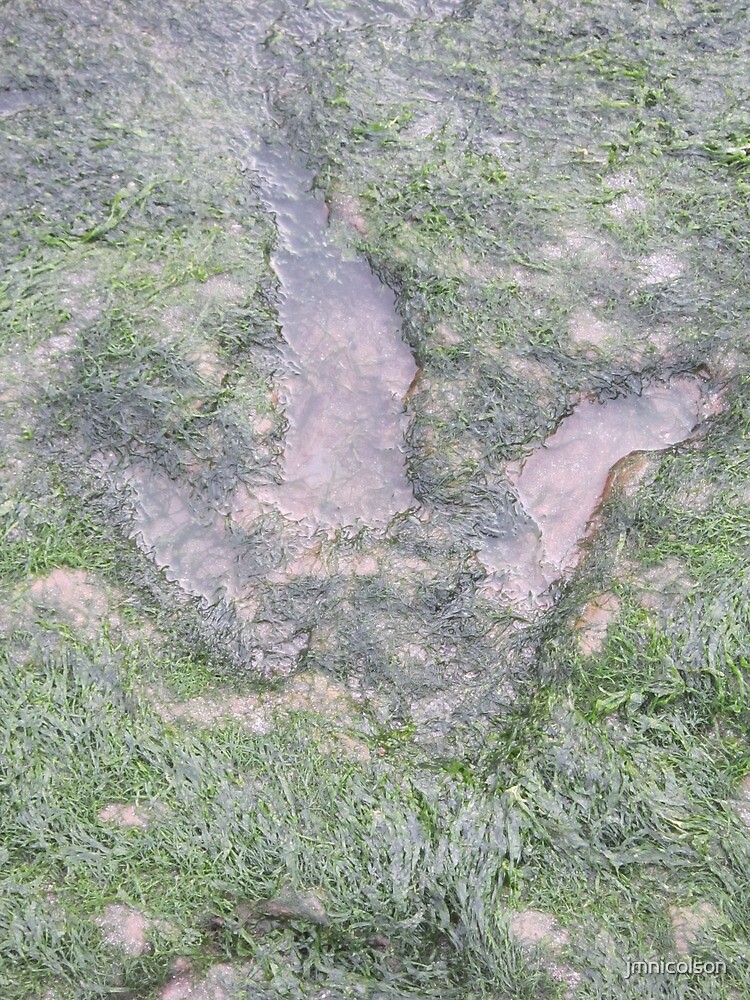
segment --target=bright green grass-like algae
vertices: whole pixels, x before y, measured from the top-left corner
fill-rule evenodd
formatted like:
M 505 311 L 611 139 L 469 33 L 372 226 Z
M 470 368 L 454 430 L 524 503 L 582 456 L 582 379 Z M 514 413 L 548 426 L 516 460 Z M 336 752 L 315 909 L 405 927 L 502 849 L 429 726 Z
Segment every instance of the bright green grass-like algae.
M 158 997 L 187 957 L 196 984 L 218 964 L 231 966 L 236 997 L 739 998 L 748 995 L 750 837 L 741 799 L 750 768 L 747 685 L 748 309 L 747 4 L 692 1 L 619 7 L 600 3 L 479 3 L 455 5 L 232 4 L 158 6 L 23 3 L 3 10 L 0 117 L 3 279 L 0 292 L 2 746 L 0 984 L 7 998 Z M 377 531 L 363 522 L 305 541 L 274 511 L 239 518 L 237 498 L 281 481 L 286 423 L 276 390 L 285 366 L 273 254 L 277 235 L 249 154 L 267 140 L 308 161 L 343 252 L 362 254 L 391 288 L 421 376 L 407 402 L 406 464 L 418 508 Z M 610 493 L 579 569 L 555 588 L 547 611 L 507 604 L 487 589 L 478 550 L 521 518 L 505 466 L 534 450 L 584 395 L 604 399 L 699 370 L 716 410 L 689 442 L 651 456 L 639 481 Z M 189 492 L 200 518 L 226 518 L 228 536 L 247 561 L 253 608 L 188 595 L 169 582 L 132 535 L 132 496 L 103 471 L 133 463 L 156 470 Z M 675 957 L 685 913 L 701 915 L 687 945 L 694 959 L 726 963 L 724 975 L 625 978 L 628 960 Z M 139 955 L 110 943 L 97 920 L 112 903 L 138 910 L 150 923 Z M 576 624 L 603 594 L 611 616 L 599 642 L 586 646 Z M 268 726 L 205 706 L 255 704 L 278 707 Z M 149 822 L 125 827 L 100 818 L 112 803 L 137 804 Z M 532 913 L 548 918 L 535 945 L 519 929 Z M 270 900 L 315 899 L 283 917 Z M 308 675 L 327 679 L 309 698 L 294 694 Z

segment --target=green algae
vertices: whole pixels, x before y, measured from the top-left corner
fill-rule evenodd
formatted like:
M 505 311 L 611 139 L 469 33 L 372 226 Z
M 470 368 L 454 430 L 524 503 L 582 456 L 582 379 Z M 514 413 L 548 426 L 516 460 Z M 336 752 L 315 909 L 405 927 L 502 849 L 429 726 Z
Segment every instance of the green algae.
M 748 769 L 746 615 L 748 214 L 743 96 L 747 74 L 746 4 L 681 3 L 630 7 L 551 3 L 271 6 L 251 19 L 242 4 L 170 5 L 136 13 L 127 5 L 17 5 L 4 36 L 0 133 L 3 148 L 2 431 L 3 720 L 4 738 L 2 969 L 5 996 L 158 994 L 175 956 L 255 963 L 243 996 L 565 996 L 573 972 L 578 997 L 732 997 L 746 994 L 748 837 L 730 802 Z M 273 512 L 238 517 L 244 493 L 279 480 L 286 425 L 274 391 L 284 370 L 278 282 L 269 263 L 277 238 L 249 152 L 270 137 L 308 159 L 344 250 L 363 254 L 391 288 L 421 375 L 408 399 L 407 468 L 421 512 L 395 519 L 384 533 L 364 524 L 304 540 Z M 553 607 L 535 617 L 484 592 L 476 551 L 520 522 L 506 466 L 539 445 L 585 393 L 604 399 L 702 367 L 723 408 L 697 439 L 659 456 L 641 485 L 612 491 L 578 574 L 552 591 Z M 253 615 L 179 591 L 132 541 L 129 496 L 95 464 L 110 453 L 119 461 L 146 463 L 190 494 L 200 516 L 230 518 L 233 544 L 256 560 Z M 152 686 L 163 681 L 179 701 L 206 692 L 285 692 L 289 677 L 311 669 L 333 679 L 359 700 L 361 716 L 332 721 L 322 704 L 282 715 L 271 734 L 250 734 L 240 720 L 201 728 L 158 716 Z M 727 961 L 727 976 L 624 982 L 623 958 L 672 954 L 669 908 L 708 902 L 723 916 L 698 939 L 696 955 Z M 17 595 L 58 567 L 98 575 L 120 593 L 108 636 L 93 644 L 83 627 Z M 326 893 L 327 928 L 279 924 L 258 937 L 232 919 L 239 904 L 273 898 L 283 886 Z M 93 918 L 118 898 L 172 924 L 141 958 L 124 958 L 105 945 Z M 525 950 L 509 935 L 510 913 L 528 907 L 555 914 L 569 935 L 563 954 Z M 111 802 L 158 801 L 172 818 L 143 832 L 103 827 L 96 814 Z M 601 649 L 585 654 L 575 624 L 583 606 L 605 592 L 620 598 Z M 330 757 L 342 728 L 371 758 Z M 311 638 L 297 653 L 285 647 L 298 631 Z

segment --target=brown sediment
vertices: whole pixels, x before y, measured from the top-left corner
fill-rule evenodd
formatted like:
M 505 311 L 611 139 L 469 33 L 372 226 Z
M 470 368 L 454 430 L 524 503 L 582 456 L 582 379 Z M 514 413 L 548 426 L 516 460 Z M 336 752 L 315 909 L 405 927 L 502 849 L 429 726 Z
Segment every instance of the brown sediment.
M 258 436 L 269 435 L 282 417 L 286 424 L 282 481 L 238 487 L 219 513 L 209 510 L 192 487 L 141 461 L 119 469 L 109 460 L 100 464 L 116 485 L 131 487 L 133 536 L 168 578 L 189 593 L 212 603 L 225 599 L 235 603 L 240 619 L 252 619 L 254 603 L 249 595 L 253 578 L 265 576 L 267 583 L 283 583 L 298 577 L 331 573 L 325 550 L 309 540 L 317 529 L 328 531 L 360 521 L 381 528 L 397 513 L 415 506 L 404 458 L 405 395 L 415 390 L 418 375 L 413 357 L 402 338 L 393 292 L 380 282 L 363 260 L 347 259 L 328 231 L 325 205 L 310 194 L 313 177 L 288 151 L 266 149 L 251 162 L 263 182 L 265 200 L 275 216 L 280 239 L 272 261 L 281 285 L 279 317 L 284 338 L 287 367 L 271 400 L 275 415 L 261 414 L 252 427 Z M 288 539 L 291 555 L 283 566 L 255 565 L 242 538 L 234 533 L 227 517 L 238 526 L 255 532 L 259 518 L 269 514 Z M 204 345 L 193 348 L 186 358 L 205 381 L 218 384 L 227 370 L 215 351 Z M 201 295 L 223 301 L 241 298 L 244 291 L 231 277 L 215 276 L 200 285 Z M 171 335 L 181 334 L 184 316 L 169 321 Z
M 603 489 L 592 514 L 586 526 L 585 537 L 594 536 L 602 526 L 605 506 L 607 501 L 614 492 L 624 497 L 632 497 L 649 477 L 654 475 L 658 466 L 658 459 L 652 451 L 634 451 L 624 456 L 613 465 L 608 475 Z
M 134 519 L 132 535 L 158 566 L 166 571 L 167 579 L 178 583 L 188 593 L 212 602 L 221 598 L 240 599 L 244 591 L 241 581 L 238 546 L 225 526 L 223 518 L 214 511 L 199 512 L 190 491 L 153 466 L 142 463 L 114 473 L 115 479 L 130 488 Z
M 598 507 L 607 500 L 613 491 L 619 492 L 626 496 L 633 496 L 655 464 L 653 453 L 648 451 L 638 450 L 630 453 L 619 460 L 613 465 L 607 477 L 599 502 Z
M 576 544 L 584 536 L 586 527 L 596 507 L 601 502 L 615 463 L 638 450 L 660 450 L 689 436 L 697 420 L 700 392 L 699 384 L 694 379 L 678 379 L 665 386 L 650 385 L 640 396 L 619 397 L 604 404 L 593 401 L 583 401 L 543 445 L 524 462 L 516 487 L 521 503 L 541 529 L 545 560 L 556 567 L 567 568 L 574 561 Z
M 418 367 L 403 397 L 403 401 L 405 402 L 411 399 L 414 394 L 420 389 L 423 373 L 423 367 Z

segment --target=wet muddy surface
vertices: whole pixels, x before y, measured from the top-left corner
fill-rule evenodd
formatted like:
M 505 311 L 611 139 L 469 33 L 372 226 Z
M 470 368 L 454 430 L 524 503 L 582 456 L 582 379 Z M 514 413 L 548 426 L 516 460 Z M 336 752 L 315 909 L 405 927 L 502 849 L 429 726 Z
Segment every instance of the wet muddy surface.
M 176 582 L 187 593 L 211 603 L 224 599 L 237 600 L 244 592 L 253 566 L 240 566 L 240 548 L 232 539 L 221 516 L 213 510 L 199 507 L 201 499 L 160 471 L 143 466 L 136 466 L 120 473 L 109 471 L 115 482 L 128 492 L 133 508 L 133 537 L 171 582 Z
M 593 400 L 581 402 L 541 447 L 521 463 L 518 470 L 508 470 L 522 508 L 530 519 L 524 527 L 509 529 L 508 536 L 485 543 L 478 557 L 512 597 L 538 597 L 549 585 L 575 566 L 593 514 L 608 492 L 607 487 L 617 462 L 637 451 L 661 450 L 688 438 L 699 420 L 701 391 L 699 380 L 682 378 L 663 386 L 651 385 L 639 395 L 623 396 L 603 403 Z
M 167 577 L 187 593 L 212 604 L 229 599 L 242 617 L 253 616 L 252 582 L 265 575 L 271 580 L 310 574 L 313 563 L 304 555 L 319 543 L 309 540 L 316 531 L 358 524 L 381 530 L 396 515 L 417 505 L 406 472 L 405 397 L 417 371 L 413 357 L 403 340 L 393 292 L 378 280 L 366 262 L 343 250 L 329 233 L 327 205 L 312 192 L 314 176 L 289 149 L 268 147 L 244 160 L 278 229 L 272 265 L 280 286 L 278 320 L 283 341 L 279 363 L 282 373 L 274 391 L 274 405 L 285 425 L 275 483 L 240 487 L 232 498 L 210 500 L 193 483 L 168 476 L 156 466 L 136 462 L 132 456 L 120 463 L 112 452 L 95 456 L 92 466 L 130 499 L 131 535 Z M 266 517 L 275 510 L 286 519 L 284 553 L 271 563 L 254 555 L 246 535 L 263 532 Z M 188 358 L 209 385 L 221 375 L 221 363 L 206 350 L 193 349 Z M 214 298 L 225 288 L 230 299 L 242 296 L 242 288 L 210 278 L 201 291 Z M 255 426 L 262 435 L 275 425 L 270 417 L 259 417 Z
M 346 260 L 327 230 L 328 211 L 322 199 L 313 197 L 313 176 L 289 150 L 269 148 L 246 161 L 261 181 L 261 197 L 274 215 L 280 236 L 271 262 L 281 284 L 279 320 L 287 350 L 286 360 L 293 374 L 282 381 L 281 400 L 288 426 L 284 445 L 283 482 L 277 492 L 266 490 L 264 499 L 275 501 L 284 514 L 316 526 L 340 526 L 362 521 L 373 526 L 384 525 L 392 515 L 415 505 L 406 475 L 403 400 L 417 369 L 413 358 L 401 335 L 394 294 L 379 282 L 365 262 L 352 257 Z

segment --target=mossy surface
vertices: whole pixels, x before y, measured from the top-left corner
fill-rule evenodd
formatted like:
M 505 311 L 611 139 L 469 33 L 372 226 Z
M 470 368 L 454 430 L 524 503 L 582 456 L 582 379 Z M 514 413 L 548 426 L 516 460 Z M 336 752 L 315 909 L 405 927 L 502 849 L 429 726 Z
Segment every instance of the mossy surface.
M 236 997 L 739 998 L 750 994 L 750 864 L 748 663 L 750 199 L 747 3 L 691 0 L 625 6 L 594 2 L 339 3 L 161 5 L 22 2 L 1 12 L 0 115 L 2 281 L 0 285 L 0 768 L 0 994 L 15 998 L 158 997 L 185 956 L 196 980 L 218 962 L 234 966 Z M 251 163 L 265 141 L 307 160 L 343 254 L 361 254 L 391 287 L 420 374 L 404 403 L 409 419 L 405 453 L 416 506 L 381 530 L 361 523 L 307 536 L 255 498 L 281 480 L 287 423 L 278 385 L 291 368 L 278 318 L 283 288 L 272 264 L 279 233 Z M 690 440 L 654 456 L 639 486 L 612 489 L 577 571 L 557 586 L 547 609 L 516 605 L 489 589 L 478 551 L 521 519 L 507 466 L 537 448 L 583 395 L 606 399 L 679 374 L 699 372 L 715 411 Z M 171 482 L 204 536 L 221 529 L 220 553 L 241 567 L 242 600 L 181 587 L 139 536 L 131 472 Z M 694 958 L 726 964 L 724 974 L 626 977 L 626 961 L 675 956 L 675 912 L 705 915 L 689 944 Z M 113 902 L 137 909 L 151 922 L 142 954 L 127 954 L 107 939 L 97 918 Z M 555 919 L 555 933 L 525 940 L 513 916 L 532 911 Z M 583 621 L 596 600 L 609 616 L 600 638 L 585 645 Z M 134 808 L 130 826 L 106 818 L 112 805 Z

